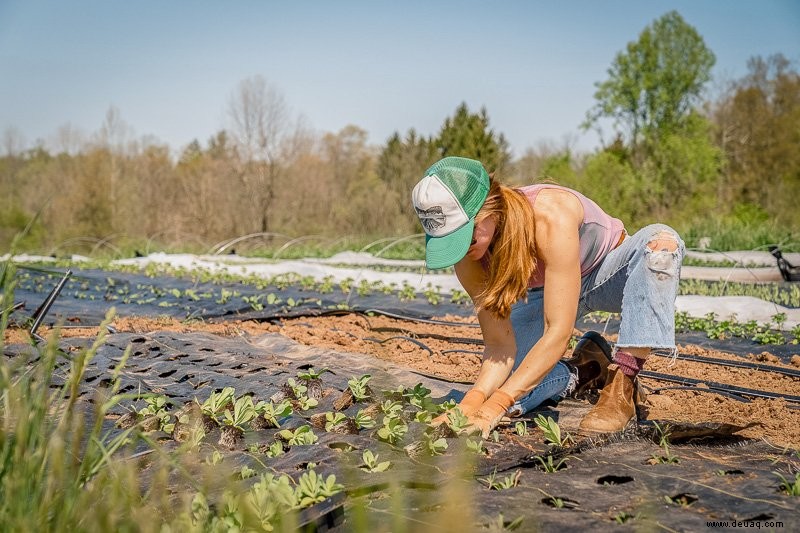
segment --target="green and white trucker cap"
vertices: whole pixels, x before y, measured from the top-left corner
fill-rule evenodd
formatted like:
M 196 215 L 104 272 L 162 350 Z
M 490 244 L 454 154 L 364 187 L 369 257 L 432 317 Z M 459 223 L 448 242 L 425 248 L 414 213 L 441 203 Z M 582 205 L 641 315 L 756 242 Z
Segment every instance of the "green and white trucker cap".
M 426 233 L 426 264 L 429 269 L 439 269 L 452 266 L 464 257 L 471 244 L 475 217 L 487 198 L 489 187 L 489 176 L 481 163 L 475 160 L 459 157 L 445 157 L 427 169 L 425 177 L 412 190 L 412 201 L 417 214 Z

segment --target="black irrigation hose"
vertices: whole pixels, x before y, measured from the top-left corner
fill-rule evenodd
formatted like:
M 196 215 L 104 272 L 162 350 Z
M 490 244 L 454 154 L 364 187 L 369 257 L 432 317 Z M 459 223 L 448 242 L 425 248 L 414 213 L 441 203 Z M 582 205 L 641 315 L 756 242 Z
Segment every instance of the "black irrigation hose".
M 772 365 L 766 365 L 742 361 L 730 361 L 713 358 L 683 354 L 678 354 L 676 358 L 682 360 L 706 363 L 724 366 L 743 368 L 776 373 L 792 377 L 800 377 L 800 370 L 789 369 Z M 418 322 L 444 325 L 478 327 L 480 326 L 476 324 L 465 324 L 450 322 L 415 318 L 371 309 L 364 312 L 372 312 L 399 319 Z M 429 338 L 456 343 L 482 345 L 483 340 L 460 337 L 454 337 L 435 334 L 421 334 L 415 333 L 415 336 L 421 338 Z M 671 358 L 671 355 L 654 352 L 652 353 L 657 356 Z
M 763 391 L 755 389 L 746 388 L 723 384 L 710 381 L 706 381 L 643 370 L 639 373 L 639 377 L 655 379 L 672 383 L 677 383 L 684 386 L 695 385 L 703 385 L 707 387 L 711 390 L 726 392 L 748 397 L 774 399 L 783 399 L 789 402 L 796 403 L 800 403 L 800 396 Z
M 765 365 L 743 361 L 731 361 L 714 358 L 700 356 L 696 356 L 684 354 L 678 354 L 677 359 L 689 361 L 713 364 L 715 365 L 750 369 L 771 372 L 793 377 L 800 377 L 800 370 L 789 369 L 772 365 Z M 671 355 L 654 352 L 652 354 L 660 357 L 671 358 Z
M 359 312 L 367 314 L 368 313 L 372 313 L 377 314 L 391 318 L 408 321 L 431 324 L 463 327 L 480 328 L 479 324 L 454 322 L 431 319 L 426 319 L 397 314 L 377 309 L 367 309 Z

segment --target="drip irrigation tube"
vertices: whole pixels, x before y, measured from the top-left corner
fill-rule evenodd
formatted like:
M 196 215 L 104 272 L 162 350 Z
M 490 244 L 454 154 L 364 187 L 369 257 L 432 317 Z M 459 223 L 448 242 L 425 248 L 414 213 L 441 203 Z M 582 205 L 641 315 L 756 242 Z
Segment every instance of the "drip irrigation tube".
M 749 369 L 772 372 L 791 377 L 800 377 L 800 370 L 786 368 L 743 361 L 730 361 L 714 358 L 683 354 L 679 353 L 676 358 L 680 360 Z M 480 327 L 476 324 L 465 324 L 427 319 L 422 319 L 395 314 L 374 309 L 370 309 L 364 312 L 371 312 L 402 320 L 440 325 Z M 483 340 L 448 336 L 437 334 L 427 334 L 413 333 L 417 338 L 428 338 L 462 344 L 468 344 L 483 345 Z M 672 358 L 670 355 L 652 352 L 655 356 Z
M 745 388 L 709 381 L 705 381 L 692 378 L 683 377 L 643 370 L 639 374 L 640 377 L 675 383 L 686 386 L 695 385 L 703 385 L 710 389 L 739 395 L 747 397 L 773 399 L 782 399 L 788 402 L 796 403 L 800 403 L 800 396 L 763 391 L 756 389 Z
M 707 363 L 722 366 L 751 369 L 755 370 L 772 372 L 792 377 L 800 377 L 800 370 L 789 369 L 772 365 L 765 365 L 743 361 L 730 361 L 721 359 L 683 354 L 678 354 L 677 359 L 696 362 Z M 654 352 L 652 354 L 660 357 L 671 358 L 671 355 Z

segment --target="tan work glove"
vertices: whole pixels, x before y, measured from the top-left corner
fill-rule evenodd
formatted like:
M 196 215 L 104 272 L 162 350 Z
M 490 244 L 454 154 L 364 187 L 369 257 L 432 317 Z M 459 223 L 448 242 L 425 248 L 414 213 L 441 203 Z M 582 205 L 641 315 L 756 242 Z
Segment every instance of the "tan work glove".
M 515 402 L 514 398 L 501 390 L 497 390 L 485 401 L 478 411 L 468 417 L 471 426 L 481 431 L 483 438 L 488 438 L 490 433 L 497 425 L 508 410 Z

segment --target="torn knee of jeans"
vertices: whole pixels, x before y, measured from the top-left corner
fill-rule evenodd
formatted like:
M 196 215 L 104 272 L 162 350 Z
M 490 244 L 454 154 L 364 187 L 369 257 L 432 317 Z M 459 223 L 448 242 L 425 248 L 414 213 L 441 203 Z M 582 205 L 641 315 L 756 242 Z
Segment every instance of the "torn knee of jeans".
M 654 251 L 671 252 L 675 252 L 679 246 L 677 238 L 674 234 L 668 231 L 663 231 L 663 230 L 651 238 L 647 245 L 650 250 Z
M 647 256 L 646 260 L 648 268 L 655 273 L 658 280 L 665 280 L 676 276 L 678 267 L 678 254 L 679 244 L 677 238 L 673 233 L 666 231 L 661 231 L 650 239 L 647 245 Z

